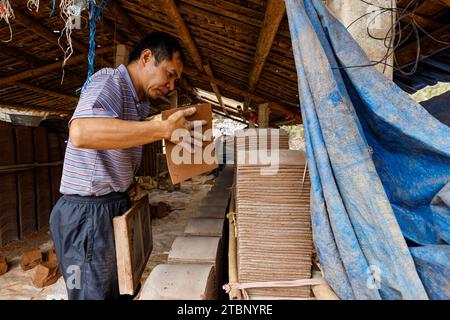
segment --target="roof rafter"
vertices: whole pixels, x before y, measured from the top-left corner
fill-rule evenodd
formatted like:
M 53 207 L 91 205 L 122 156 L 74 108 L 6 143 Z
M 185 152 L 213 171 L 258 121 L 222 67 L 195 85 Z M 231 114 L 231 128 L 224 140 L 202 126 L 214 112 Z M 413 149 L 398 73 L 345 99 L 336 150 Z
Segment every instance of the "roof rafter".
M 450 47 L 450 23 L 431 33 L 431 37 L 427 35 L 422 36 L 419 40 L 420 44 L 419 61 L 449 47 Z M 415 40 L 414 42 L 398 50 L 395 55 L 397 64 L 399 68 L 402 68 L 412 64 L 416 61 L 417 53 L 417 44 Z
M 284 0 L 268 0 L 266 8 L 263 26 L 260 32 L 253 64 L 249 77 L 248 85 L 250 93 L 254 91 L 262 71 L 267 58 L 269 54 L 274 40 L 285 12 Z M 245 102 L 245 110 L 250 104 L 250 100 L 248 97 Z
M 166 13 L 170 19 L 174 22 L 176 29 L 179 30 L 181 39 L 184 45 L 190 53 L 197 69 L 205 73 L 212 78 L 214 78 L 214 75 L 212 69 L 209 64 L 204 64 L 202 61 L 201 56 L 183 19 L 174 1 L 172 0 L 161 0 L 163 7 L 166 8 Z M 213 90 L 221 106 L 223 107 L 223 103 L 219 88 L 214 83 L 210 83 Z
M 22 82 L 15 82 L 10 84 L 13 85 L 17 87 L 29 90 L 46 95 L 61 99 L 67 100 L 67 101 L 75 104 L 74 109 L 78 101 L 77 97 L 72 95 L 61 93 L 53 91 L 40 87 L 30 84 Z
M 14 13 L 15 17 L 14 21 L 15 21 L 21 25 L 25 28 L 30 30 L 44 39 L 45 39 L 51 43 L 58 43 L 58 36 L 57 36 L 45 27 L 41 25 L 41 24 L 30 17 L 22 13 L 18 9 Z M 88 47 L 80 42 L 72 38 L 72 44 L 74 48 L 83 53 L 88 52 Z
M 9 83 L 14 82 L 33 77 L 36 77 L 62 67 L 62 60 L 57 62 L 51 63 L 34 69 L 22 71 L 12 75 L 0 78 L 0 83 Z M 66 66 L 76 64 L 86 59 L 87 59 L 86 53 L 71 57 L 66 63 Z M 114 47 L 103 47 L 105 48 L 100 48 L 96 50 L 97 54 L 109 52 L 114 50 Z
M 296 123 L 301 123 L 301 119 L 300 112 L 297 113 L 292 111 L 287 107 L 275 102 L 271 102 L 267 99 L 261 97 L 242 89 L 236 87 L 226 82 L 209 76 L 201 73 L 191 68 L 185 67 L 184 70 L 185 73 L 195 79 L 205 81 L 212 82 L 224 89 L 228 90 L 233 93 L 244 97 L 248 97 L 258 103 L 270 102 L 269 107 L 273 110 L 284 115 L 287 118 L 292 119 Z

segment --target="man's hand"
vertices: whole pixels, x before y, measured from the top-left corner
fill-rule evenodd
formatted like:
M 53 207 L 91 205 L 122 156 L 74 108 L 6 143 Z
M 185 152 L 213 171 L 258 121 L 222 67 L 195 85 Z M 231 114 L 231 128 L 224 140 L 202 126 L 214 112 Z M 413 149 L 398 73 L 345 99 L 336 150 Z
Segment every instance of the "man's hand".
M 180 143 L 180 136 L 183 136 L 183 134 L 173 134 L 178 130 L 186 130 L 185 134 L 190 136 L 192 140 L 193 145 L 199 146 L 203 146 L 203 135 L 199 134 L 194 131 L 194 121 L 188 121 L 186 118 L 196 113 L 196 107 L 193 107 L 182 110 L 178 111 L 169 116 L 166 121 L 167 127 L 167 133 L 165 139 L 180 145 L 189 152 L 193 153 L 194 149 L 192 146 L 187 143 L 182 141 Z M 196 124 L 200 121 L 201 126 L 206 125 L 207 122 L 204 120 L 198 120 Z

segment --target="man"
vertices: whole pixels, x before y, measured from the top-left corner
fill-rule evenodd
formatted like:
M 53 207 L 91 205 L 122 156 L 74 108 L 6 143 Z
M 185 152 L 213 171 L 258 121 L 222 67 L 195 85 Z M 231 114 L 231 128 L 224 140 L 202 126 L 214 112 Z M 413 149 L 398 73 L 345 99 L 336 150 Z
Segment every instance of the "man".
M 168 34 L 159 31 L 148 35 L 139 43 L 131 54 L 128 66 L 121 65 L 116 69 L 109 68 L 103 69 L 94 74 L 85 90 L 81 95 L 78 105 L 69 124 L 69 139 L 66 151 L 60 190 L 63 195 L 52 210 L 50 221 L 50 228 L 60 268 L 65 280 L 69 299 L 118 299 L 119 295 L 112 219 L 130 208 L 131 202 L 127 192 L 132 184 L 141 160 L 142 145 L 163 139 L 169 139 L 176 129 L 193 129 L 193 124 L 184 118 L 195 113 L 195 108 L 177 112 L 164 121 L 142 121 L 149 115 L 149 99 L 156 99 L 174 90 L 175 82 L 181 75 L 184 61 L 181 47 L 177 40 Z

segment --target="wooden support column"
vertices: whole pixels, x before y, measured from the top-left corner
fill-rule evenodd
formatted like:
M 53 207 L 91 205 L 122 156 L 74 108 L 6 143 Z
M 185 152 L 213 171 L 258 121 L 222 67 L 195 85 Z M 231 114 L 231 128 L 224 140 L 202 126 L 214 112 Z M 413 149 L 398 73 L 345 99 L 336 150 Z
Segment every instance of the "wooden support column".
M 116 47 L 116 51 L 114 63 L 114 67 L 116 68 L 122 64 L 126 66 L 128 64 L 129 60 L 129 51 L 125 45 L 123 44 L 118 44 Z
M 269 126 L 269 120 L 270 110 L 268 102 L 263 104 L 260 104 L 258 107 L 258 124 L 259 128 L 268 128 Z

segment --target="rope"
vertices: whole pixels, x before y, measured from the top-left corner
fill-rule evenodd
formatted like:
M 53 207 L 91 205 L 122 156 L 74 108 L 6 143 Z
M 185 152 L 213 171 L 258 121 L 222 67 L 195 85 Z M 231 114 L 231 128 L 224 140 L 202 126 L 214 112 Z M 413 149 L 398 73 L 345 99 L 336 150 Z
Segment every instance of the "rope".
M 63 82 L 65 73 L 64 71 L 64 67 L 66 63 L 73 53 L 72 41 L 71 39 L 72 29 L 78 26 L 74 22 L 79 22 L 81 18 L 81 13 L 87 6 L 86 0 L 61 0 L 60 5 L 60 15 L 64 22 L 64 27 L 58 40 L 59 47 L 63 50 L 64 54 L 64 58 L 62 68 L 63 76 L 62 74 L 61 85 Z M 61 44 L 61 40 L 64 36 L 67 44 L 67 48 L 64 48 Z
M 95 0 L 89 0 L 90 10 L 90 15 L 89 19 L 90 23 L 89 25 L 90 33 L 89 49 L 88 58 L 88 72 L 86 81 L 82 87 L 82 91 L 84 91 L 90 82 L 92 76 L 94 72 L 95 54 L 95 43 L 96 25 L 96 21 L 100 20 L 102 13 L 105 8 L 107 4 L 107 0 L 102 0 L 102 2 L 98 5 L 95 4 Z
M 325 280 L 322 278 L 318 279 L 302 279 L 287 281 L 267 281 L 263 282 L 241 283 L 230 283 L 223 285 L 222 289 L 223 288 L 227 294 L 233 289 L 241 290 L 243 296 L 245 300 L 251 300 L 246 290 L 252 288 L 269 288 L 292 287 L 297 287 L 311 285 L 319 285 L 326 284 Z M 311 300 L 311 298 L 299 298 L 279 297 L 275 297 L 271 296 L 270 299 L 279 300 L 289 299 L 298 300 Z M 263 297 L 258 296 L 257 299 L 261 299 Z M 253 297 L 254 299 L 257 297 Z
M 8 42 L 12 41 L 12 30 L 10 22 L 10 20 L 12 20 L 15 18 L 14 13 L 10 4 L 9 0 L 0 0 L 0 23 L 2 19 L 3 20 L 6 20 L 5 21 L 8 25 L 10 33 L 10 37 L 9 40 L 4 41 L 3 39 L 2 42 Z
M 232 212 L 230 212 L 226 215 L 226 219 L 227 218 L 231 221 L 231 225 L 232 223 L 234 227 L 234 237 L 237 237 L 237 228 L 236 217 L 236 213 L 231 211 Z

